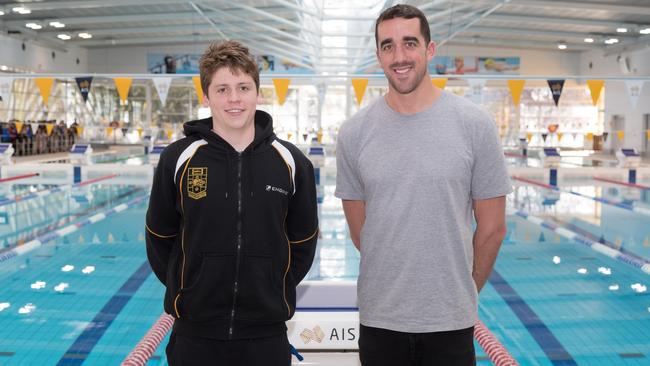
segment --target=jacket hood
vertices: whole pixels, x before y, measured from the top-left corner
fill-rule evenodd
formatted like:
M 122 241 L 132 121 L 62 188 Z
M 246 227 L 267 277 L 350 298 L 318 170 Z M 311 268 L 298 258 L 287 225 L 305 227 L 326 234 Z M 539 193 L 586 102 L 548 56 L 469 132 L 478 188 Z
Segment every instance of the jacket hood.
M 189 137 L 194 136 L 199 136 L 207 141 L 211 145 L 227 153 L 235 152 L 235 149 L 226 141 L 212 130 L 213 126 L 212 117 L 186 122 L 183 126 L 185 135 Z M 271 116 L 267 113 L 260 110 L 256 110 L 254 118 L 255 131 L 254 140 L 244 151 L 247 152 L 254 152 L 260 150 L 265 146 L 269 145 L 273 140 L 275 136 L 273 132 L 273 121 Z

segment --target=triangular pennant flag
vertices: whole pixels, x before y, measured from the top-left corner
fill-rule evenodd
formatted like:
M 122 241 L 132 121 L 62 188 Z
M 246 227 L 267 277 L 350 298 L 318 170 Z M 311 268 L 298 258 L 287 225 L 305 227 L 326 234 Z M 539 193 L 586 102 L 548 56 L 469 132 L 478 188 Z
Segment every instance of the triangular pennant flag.
M 303 136 L 303 140 L 306 142 L 309 135 L 307 133 L 303 133 L 302 136 Z
M 45 105 L 47 106 L 52 87 L 54 82 L 54 78 L 36 78 L 35 81 L 38 87 L 41 94 L 41 96 Z
M 51 135 L 52 131 L 53 131 L 54 125 L 53 123 L 46 123 L 45 125 L 47 134 L 48 136 Z
M 84 101 L 85 102 L 87 102 L 88 97 L 90 90 L 93 77 L 79 77 L 75 78 L 76 82 L 81 94 Z
M 278 103 L 282 106 L 285 102 L 287 94 L 290 81 L 290 79 L 273 79 L 273 81 L 278 99 Z
M 125 102 L 128 97 L 130 87 L 132 83 L 132 78 L 128 77 L 124 77 L 126 78 L 114 78 L 114 81 L 119 95 L 122 102 Z
M 16 132 L 19 133 L 21 132 L 24 124 L 23 122 L 15 122 Z
M 366 89 L 368 84 L 368 79 L 364 78 L 353 78 L 351 81 L 355 94 L 358 106 L 359 104 L 359 107 L 361 103 L 365 94 Z
M 650 129 L 646 130 L 646 136 L 649 141 L 650 139 Z
M 293 133 L 289 132 L 287 134 L 287 140 L 291 140 L 292 134 Z
M 111 136 L 113 132 L 113 127 L 106 127 L 106 132 L 107 136 Z
M 559 132 L 557 132 L 558 143 L 559 142 L 561 141 L 564 134 L 565 133 Z
M 173 135 L 173 130 L 166 130 L 166 133 L 168 140 L 171 140 Z
M 202 89 L 200 78 L 199 76 L 194 76 L 192 78 L 198 98 L 199 102 L 199 104 L 203 105 L 204 99 L 204 93 Z
M 486 81 L 485 79 L 476 79 L 472 78 L 466 80 L 470 87 L 466 95 L 473 101 L 478 104 L 482 104 L 483 95 L 483 91 Z
M 138 127 L 137 130 L 138 136 L 141 138 L 142 137 L 143 129 L 144 128 Z
M 9 99 L 11 95 L 12 87 L 14 78 L 12 77 L 0 77 L 0 100 L 4 102 L 6 108 L 9 104 Z
M 80 138 L 83 132 L 84 128 L 85 127 L 80 126 L 76 126 L 76 130 L 78 138 L 79 136 Z
M 323 130 L 321 129 L 319 129 L 316 135 L 317 135 L 317 141 L 319 144 L 322 143 L 323 134 Z
M 603 141 L 606 142 L 609 134 L 608 132 L 603 132 Z
M 614 243 L 616 248 L 619 249 L 622 245 L 622 239 L 620 237 L 616 237 L 618 238 L 615 238 L 615 243 Z
M 541 234 L 540 232 L 540 237 L 538 239 L 539 242 L 545 242 L 546 240 L 546 239 L 543 232 Z
M 85 243 L 85 239 L 83 235 L 80 235 L 78 239 L 78 243 Z
M 93 236 L 92 241 L 93 244 L 97 244 L 100 243 L 100 240 L 96 232 Z
M 107 237 L 107 243 L 113 243 L 115 240 L 113 234 L 109 232 L 108 236 Z
M 168 97 L 168 92 L 170 88 L 172 80 L 172 78 L 166 77 L 157 77 L 152 79 L 155 86 L 163 107 L 165 106 L 167 95 Z
M 631 100 L 632 108 L 635 109 L 639 98 L 641 94 L 645 81 L 643 80 L 626 80 L 625 83 Z
M 594 107 L 596 104 L 597 106 L 597 104 L 600 94 L 605 82 L 604 80 L 587 80 L 587 84 L 590 91 Z
M 519 107 L 520 101 L 520 97 L 523 90 L 525 84 L 525 80 L 508 80 L 508 86 L 510 90 L 514 104 Z
M 39 124 L 37 123 L 32 123 L 30 124 L 32 131 L 32 133 L 36 133 L 39 127 Z
M 561 96 L 565 80 L 547 80 L 550 89 L 556 106 L 558 106 L 559 100 Z
M 623 130 L 619 130 L 617 131 L 616 131 L 618 139 L 622 141 L 624 138 L 624 132 Z
M 593 133 L 590 132 L 586 134 L 586 138 L 588 141 L 592 141 L 593 139 Z
M 548 134 L 546 133 L 542 133 L 541 135 L 544 142 L 546 142 L 546 141 Z
M 443 89 L 444 89 L 447 83 L 448 79 L 446 78 L 434 78 L 432 79 L 431 80 L 433 85 L 438 88 Z
M 532 140 L 533 134 L 534 133 L 529 132 L 527 133 L 526 134 L 526 139 L 529 144 L 531 140 Z
M 648 247 L 650 247 L 650 237 L 646 237 L 643 242 L 643 246 L 647 248 Z

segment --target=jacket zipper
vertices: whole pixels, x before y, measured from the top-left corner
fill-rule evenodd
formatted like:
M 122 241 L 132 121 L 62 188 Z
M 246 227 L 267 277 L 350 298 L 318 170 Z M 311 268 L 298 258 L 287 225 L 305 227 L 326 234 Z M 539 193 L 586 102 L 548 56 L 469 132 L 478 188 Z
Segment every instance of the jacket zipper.
M 240 262 L 240 256 L 242 241 L 242 155 L 241 151 L 238 155 L 238 170 L 237 178 L 238 186 L 237 195 L 238 199 L 237 216 L 237 239 L 236 262 L 236 266 L 235 279 L 233 287 L 233 299 L 230 317 L 230 325 L 227 338 L 232 339 L 233 334 L 235 311 L 236 300 L 238 293 Z

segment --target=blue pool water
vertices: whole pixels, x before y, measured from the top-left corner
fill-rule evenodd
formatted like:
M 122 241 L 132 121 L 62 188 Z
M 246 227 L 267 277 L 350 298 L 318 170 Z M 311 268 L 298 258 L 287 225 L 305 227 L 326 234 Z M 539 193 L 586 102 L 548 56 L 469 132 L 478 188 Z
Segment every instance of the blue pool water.
M 26 253 L 0 261 L 0 365 L 115 365 L 120 363 L 162 313 L 162 287 L 147 266 L 144 239 L 146 201 Z M 515 215 L 508 215 L 509 231 L 489 282 L 480 295 L 479 317 L 522 365 L 650 365 L 650 299 L 648 275 L 627 263 L 602 255 L 594 250 Z M 509 207 L 559 225 L 642 259 L 650 260 L 650 230 L 648 216 L 562 192 L 555 205 L 544 204 L 545 189 L 522 185 L 509 198 Z M 22 242 L 145 195 L 149 187 L 97 184 L 85 189 L 0 207 L 0 212 L 10 212 L 13 220 L 30 221 L 19 226 Z M 321 211 L 321 237 L 316 260 L 307 278 L 313 280 L 355 281 L 358 273 L 359 255 L 348 238 L 345 220 L 338 200 L 333 197 L 334 179 L 330 173 L 323 175 L 325 196 Z M 600 187 L 588 181 L 579 187 L 562 187 L 589 195 L 619 200 L 632 197 L 634 207 L 650 207 L 649 192 L 628 192 L 629 188 Z M 19 236 L 8 226 L 0 226 L 0 235 L 8 250 L 15 245 Z M 165 365 L 164 352 L 160 346 L 149 365 Z M 12 186 L 19 193 L 48 187 Z M 478 348 L 479 364 L 489 364 L 483 351 Z

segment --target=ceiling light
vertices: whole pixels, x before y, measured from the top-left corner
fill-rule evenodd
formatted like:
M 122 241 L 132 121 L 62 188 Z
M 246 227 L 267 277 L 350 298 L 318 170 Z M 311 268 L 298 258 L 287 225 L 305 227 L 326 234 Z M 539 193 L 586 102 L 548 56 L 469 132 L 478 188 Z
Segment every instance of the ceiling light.
M 49 23 L 50 26 L 56 28 L 61 28 L 65 27 L 65 24 L 62 23 L 57 21 L 54 21 Z
M 649 28 L 645 28 L 640 30 L 639 31 L 640 34 L 644 34 L 645 35 L 650 34 L 650 27 L 647 27 Z
M 563 43 L 561 43 L 557 45 L 558 49 L 563 50 L 567 49 L 567 45 Z
M 610 38 L 604 41 L 604 42 L 609 45 L 618 43 L 620 41 L 616 38 Z
M 7 71 L 8 69 L 9 68 L 5 65 L 0 65 L 0 70 L 3 71 Z
M 78 34 L 80 38 L 87 39 L 93 38 L 91 37 L 93 36 L 89 33 L 83 32 Z
M 586 43 L 594 43 L 594 39 L 589 37 L 587 38 L 585 38 L 584 41 Z
M 628 31 L 628 29 L 623 27 L 620 27 L 615 30 L 619 33 L 627 33 Z
M 58 38 L 62 40 L 70 40 L 72 37 L 70 35 L 63 33 L 62 34 L 58 34 L 57 37 Z
M 32 11 L 24 7 L 15 7 L 11 9 L 13 10 L 11 11 L 21 14 L 30 14 L 31 12 Z
M 0 16 L 5 15 L 5 12 L 1 10 L 0 11 Z
M 25 26 L 28 28 L 35 30 L 43 29 L 42 28 L 42 26 L 40 24 L 36 23 L 27 23 Z

